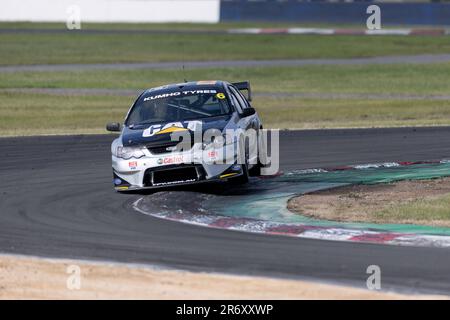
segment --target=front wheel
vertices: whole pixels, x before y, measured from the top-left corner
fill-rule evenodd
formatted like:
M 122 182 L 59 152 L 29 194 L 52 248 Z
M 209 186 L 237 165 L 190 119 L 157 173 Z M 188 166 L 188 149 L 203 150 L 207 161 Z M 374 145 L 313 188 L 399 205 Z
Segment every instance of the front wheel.
M 245 184 L 249 182 L 249 175 L 248 164 L 246 163 L 247 164 L 243 164 L 242 167 L 243 174 L 237 177 L 233 178 L 230 179 L 230 182 L 234 184 L 240 185 Z
M 264 166 L 261 161 L 260 156 L 261 155 L 265 156 L 266 154 L 265 150 L 266 150 L 267 141 L 266 141 L 265 137 L 261 132 L 263 128 L 261 127 L 259 131 L 258 132 L 258 149 L 256 150 L 257 154 L 257 162 L 249 171 L 249 175 L 252 176 L 261 176 L 261 171 Z
M 249 171 L 249 175 L 255 177 L 261 176 L 261 171 L 262 165 L 258 158 L 258 163 L 252 167 Z
M 245 147 L 245 143 L 243 139 L 240 139 L 240 146 L 241 150 L 244 150 L 245 157 L 244 161 L 245 163 L 241 165 L 242 173 L 239 177 L 232 178 L 229 180 L 234 184 L 244 184 L 248 183 L 249 179 L 248 159 L 248 153 L 246 148 Z

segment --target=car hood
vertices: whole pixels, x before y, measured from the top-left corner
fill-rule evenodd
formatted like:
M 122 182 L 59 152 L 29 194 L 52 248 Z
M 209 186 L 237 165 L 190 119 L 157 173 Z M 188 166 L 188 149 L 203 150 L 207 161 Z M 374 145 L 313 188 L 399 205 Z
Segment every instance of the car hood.
M 159 145 L 171 142 L 171 133 L 177 131 L 188 130 L 193 134 L 194 128 L 199 128 L 199 124 L 201 124 L 202 134 L 209 129 L 217 129 L 221 131 L 224 129 L 230 120 L 231 115 L 225 115 L 227 116 L 213 117 L 199 120 L 195 120 L 176 122 L 168 122 L 149 125 L 136 128 L 124 127 L 122 134 L 122 143 L 124 146 L 145 145 Z

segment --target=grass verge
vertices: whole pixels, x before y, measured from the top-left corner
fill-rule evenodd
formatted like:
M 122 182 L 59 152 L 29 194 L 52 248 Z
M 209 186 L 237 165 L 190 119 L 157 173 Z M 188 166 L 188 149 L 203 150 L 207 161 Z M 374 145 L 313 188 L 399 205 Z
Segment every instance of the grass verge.
M 390 184 L 364 185 L 354 185 L 316 192 L 291 199 L 287 205 L 290 210 L 306 216 L 318 219 L 345 222 L 360 222 L 386 224 L 405 224 L 424 225 L 438 227 L 450 227 L 450 177 L 437 179 L 408 181 L 402 181 Z
M 203 34 L 178 34 L 174 33 L 158 34 L 147 34 L 130 30 L 129 32 L 113 33 L 94 33 L 72 32 L 53 33 L 23 32 L 8 32 L 0 33 L 0 65 L 87 63 L 146 62 L 165 61 L 190 61 L 223 60 L 297 59 L 306 58 L 346 58 L 394 55 L 434 54 L 450 53 L 450 43 L 447 36 L 436 36 L 432 37 L 416 36 L 401 37 L 397 36 L 376 36 L 372 37 L 345 35 L 337 36 L 315 35 L 289 35 Z
M 448 101 L 418 100 L 411 101 L 383 100 L 351 100 L 347 99 L 333 100 L 291 98 L 287 99 L 257 97 L 254 102 L 266 128 L 290 128 L 307 129 L 353 127 L 413 126 L 428 125 L 448 125 L 450 121 L 450 109 Z M 41 94 L 32 94 L 0 92 L 0 135 L 6 136 L 17 135 L 54 134 L 105 133 L 105 123 L 112 121 L 122 121 L 134 98 L 118 96 L 80 96 Z
M 0 73 L 0 88 L 102 88 L 143 89 L 170 83 L 180 83 L 186 76 L 186 80 L 220 79 L 232 82 L 246 79 L 251 81 L 253 89 L 257 93 L 271 92 L 292 93 L 304 92 L 311 93 L 348 93 L 371 94 L 395 94 L 450 95 L 450 63 L 420 65 L 414 64 L 386 65 L 364 65 L 340 66 L 334 65 L 320 66 L 249 68 L 225 68 L 187 69 L 183 74 L 182 69 L 164 70 L 108 70 L 57 72 L 30 72 Z
M 394 205 L 381 211 L 375 213 L 376 217 L 381 220 L 394 219 L 398 221 L 413 221 L 417 224 L 423 224 L 431 221 L 434 224 L 450 227 L 450 194 L 446 194 L 435 199 L 416 199 L 406 204 Z
M 105 124 L 113 120 L 122 121 L 130 104 L 130 99 L 125 97 L 97 96 L 61 96 L 33 94 L 0 93 L 0 135 L 7 136 L 36 135 L 34 134 L 63 134 L 94 133 L 105 133 Z

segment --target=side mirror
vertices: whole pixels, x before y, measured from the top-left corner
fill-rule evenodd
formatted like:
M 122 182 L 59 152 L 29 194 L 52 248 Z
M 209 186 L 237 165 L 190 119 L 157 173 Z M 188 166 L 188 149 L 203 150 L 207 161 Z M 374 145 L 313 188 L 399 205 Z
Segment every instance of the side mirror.
M 241 114 L 240 116 L 243 118 L 246 117 L 254 115 L 256 112 L 256 110 L 254 108 L 250 107 L 249 108 L 245 108 Z
M 119 123 L 108 123 L 106 126 L 106 130 L 112 132 L 120 132 L 121 130 L 121 124 Z

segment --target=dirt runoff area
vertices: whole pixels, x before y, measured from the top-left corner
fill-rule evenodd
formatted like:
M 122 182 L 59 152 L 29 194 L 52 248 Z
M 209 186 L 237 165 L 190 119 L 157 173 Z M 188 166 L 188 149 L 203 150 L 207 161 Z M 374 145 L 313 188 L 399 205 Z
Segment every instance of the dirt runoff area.
M 169 270 L 160 270 L 147 267 L 122 264 L 94 263 L 88 262 L 34 258 L 19 256 L 0 255 L 0 299 L 179 299 L 183 300 L 206 299 L 426 299 L 447 298 L 442 296 L 412 296 L 317 283 L 302 281 L 273 279 L 269 278 L 200 273 Z
M 450 227 L 450 177 L 428 180 L 404 181 L 388 184 L 346 186 L 333 189 L 315 192 L 290 199 L 287 209 L 305 216 L 320 219 L 344 222 L 396 223 L 424 225 L 439 227 Z

